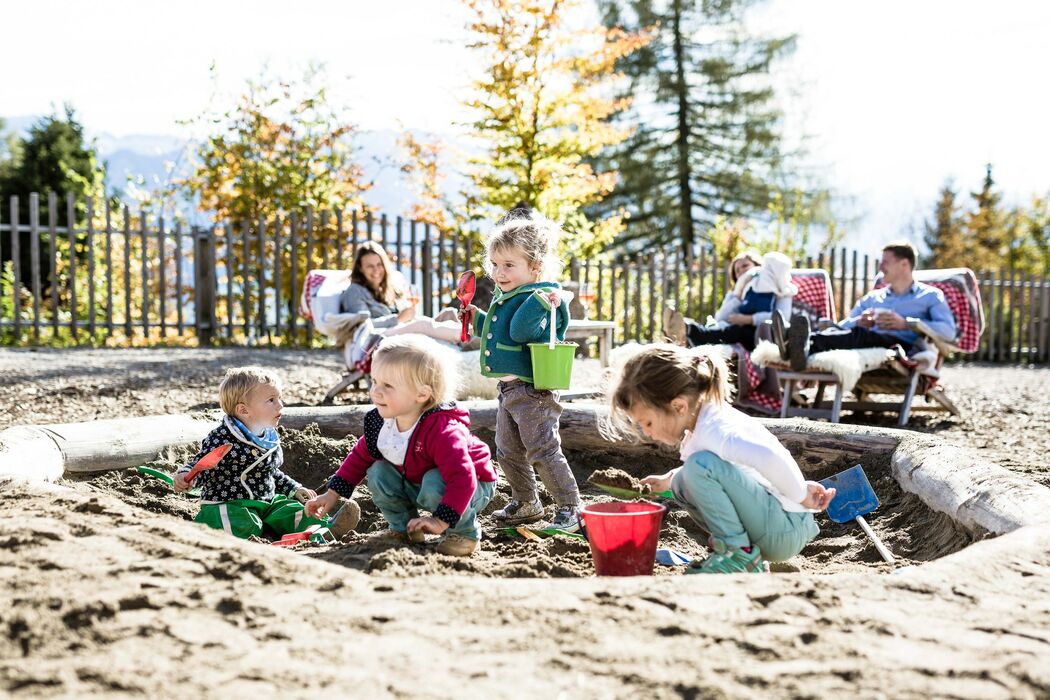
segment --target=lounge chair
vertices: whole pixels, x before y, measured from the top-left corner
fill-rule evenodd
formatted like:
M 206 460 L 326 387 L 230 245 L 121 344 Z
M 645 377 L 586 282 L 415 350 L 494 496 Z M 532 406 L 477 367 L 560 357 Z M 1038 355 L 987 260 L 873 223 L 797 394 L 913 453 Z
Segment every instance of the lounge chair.
M 891 351 L 880 348 L 835 351 L 810 355 L 807 370 L 791 371 L 779 358 L 774 345 L 763 343 L 756 351 L 756 362 L 776 368 L 783 393 L 789 397 L 798 382 L 814 382 L 818 385 L 815 398 L 811 406 L 793 407 L 788 400 L 781 405 L 780 417 L 799 416 L 825 418 L 839 423 L 841 410 L 884 412 L 897 412 L 899 426 L 906 426 L 913 411 L 946 411 L 960 416 L 959 408 L 952 402 L 939 382 L 941 367 L 945 358 L 956 352 L 975 352 L 985 325 L 979 289 L 973 272 L 965 268 L 915 271 L 914 279 L 941 289 L 957 323 L 957 337 L 949 338 L 936 337 L 922 321 L 911 322 L 910 326 L 922 340 L 906 359 Z M 860 370 L 854 380 L 844 378 L 844 372 L 831 361 L 831 353 L 845 353 L 858 359 Z M 901 398 L 880 401 L 870 400 L 873 395 L 897 396 Z M 831 402 L 824 400 L 824 393 L 829 387 L 835 390 Z M 915 396 L 926 397 L 926 404 L 914 405 Z M 844 402 L 844 393 L 851 392 L 857 400 Z M 875 287 L 881 286 L 877 279 Z
M 361 323 L 368 315 L 340 313 L 339 303 L 342 292 L 351 284 L 350 271 L 317 269 L 308 271 L 300 297 L 300 316 L 311 322 L 318 332 L 332 339 L 341 350 L 346 371 L 338 382 L 327 391 L 323 403 L 330 404 L 336 395 L 366 379 L 367 375 L 357 366 L 360 360 L 359 351 L 355 343 L 356 331 L 362 327 Z
M 782 407 L 781 392 L 775 381 L 767 381 L 767 371 L 755 365 L 749 352 L 742 346 L 736 345 L 734 349 L 737 367 L 737 388 L 736 403 L 741 407 L 772 415 L 779 413 Z M 797 269 L 792 272 L 792 282 L 800 289 L 793 299 L 793 315 L 807 315 L 813 328 L 824 327 L 835 322 L 835 310 L 830 279 L 826 270 L 815 269 Z M 759 329 L 760 336 L 768 338 L 768 330 Z

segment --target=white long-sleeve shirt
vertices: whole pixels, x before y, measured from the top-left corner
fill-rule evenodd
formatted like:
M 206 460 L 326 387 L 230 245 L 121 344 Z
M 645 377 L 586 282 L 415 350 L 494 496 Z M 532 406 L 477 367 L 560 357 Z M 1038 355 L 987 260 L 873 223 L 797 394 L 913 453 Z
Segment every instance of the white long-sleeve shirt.
M 757 420 L 726 404 L 707 403 L 702 407 L 693 431 L 687 432 L 681 447 L 681 457 L 684 463 L 691 455 L 701 451 L 709 451 L 738 468 L 756 481 L 779 501 L 785 510 L 791 512 L 818 512 L 800 505 L 807 495 L 807 488 L 801 470 L 786 448 Z

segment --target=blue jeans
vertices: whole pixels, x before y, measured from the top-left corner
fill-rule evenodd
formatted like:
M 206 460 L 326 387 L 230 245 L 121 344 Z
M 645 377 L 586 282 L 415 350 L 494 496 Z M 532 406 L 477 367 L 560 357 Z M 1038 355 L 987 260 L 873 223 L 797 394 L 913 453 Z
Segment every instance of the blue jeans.
M 445 492 L 445 483 L 438 469 L 433 469 L 425 473 L 421 484 L 417 485 L 403 478 L 400 472 L 390 463 L 381 460 L 374 463 L 367 471 L 367 483 L 374 502 L 394 531 L 406 532 L 409 520 L 419 517 L 418 507 L 432 513 L 440 504 Z M 491 500 L 495 491 L 495 483 L 478 481 L 472 498 L 457 524 L 446 531 L 473 540 L 480 539 L 481 531 L 477 521 L 477 515 Z
M 820 532 L 811 513 L 785 511 L 779 501 L 756 481 L 738 468 L 709 451 L 701 451 L 690 456 L 671 481 L 676 503 L 688 512 L 691 517 L 706 527 L 713 537 L 735 548 L 757 545 L 763 557 L 771 561 L 784 561 L 797 554 Z

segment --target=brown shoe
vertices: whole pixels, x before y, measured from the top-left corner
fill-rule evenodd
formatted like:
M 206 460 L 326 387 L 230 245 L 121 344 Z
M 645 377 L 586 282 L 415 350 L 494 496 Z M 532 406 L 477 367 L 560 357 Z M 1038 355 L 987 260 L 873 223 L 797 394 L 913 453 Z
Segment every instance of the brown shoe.
M 447 555 L 467 557 L 471 555 L 478 549 L 480 544 L 478 540 L 471 539 L 451 533 L 446 533 L 441 539 L 436 548 L 436 552 Z
M 671 306 L 665 306 L 662 317 L 663 325 L 663 335 L 672 343 L 682 346 L 687 346 L 687 329 L 684 316 Z
M 360 521 L 361 515 L 360 507 L 354 500 L 345 500 L 341 509 L 332 517 L 329 527 L 332 533 L 337 539 L 341 539 L 356 527 Z

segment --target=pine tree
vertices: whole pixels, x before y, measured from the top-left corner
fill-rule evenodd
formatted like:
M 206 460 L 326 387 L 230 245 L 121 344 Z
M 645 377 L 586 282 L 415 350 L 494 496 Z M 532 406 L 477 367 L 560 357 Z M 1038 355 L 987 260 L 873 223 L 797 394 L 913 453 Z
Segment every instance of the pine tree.
M 952 267 L 968 265 L 968 253 L 958 205 L 956 203 L 957 194 L 950 181 L 944 184 L 934 211 L 933 219 L 924 223 L 924 240 L 930 252 L 923 264 L 933 267 Z
M 71 194 L 74 198 L 75 225 L 83 225 L 87 215 L 86 197 L 94 197 L 98 205 L 104 194 L 104 167 L 99 164 L 93 144 L 88 141 L 72 107 L 66 104 L 63 117 L 54 114 L 44 117 L 31 126 L 26 136 L 8 142 L 9 161 L 0 180 L 0 193 L 5 223 L 10 223 L 9 196 L 19 196 L 20 249 L 19 264 L 22 281 L 28 284 L 32 264 L 31 235 L 28 227 L 30 219 L 30 193 L 37 192 L 45 203 L 48 192 L 54 192 L 61 198 Z M 51 244 L 42 235 L 39 245 L 39 275 L 45 289 L 51 281 L 50 270 Z M 11 234 L 8 230 L 0 242 L 4 262 L 11 259 Z M 68 221 L 67 207 L 60 205 L 57 209 L 56 226 L 65 227 Z M 40 227 L 48 227 L 50 223 L 47 207 L 44 203 L 39 210 Z
M 63 118 L 56 114 L 44 117 L 31 126 L 26 136 L 13 144 L 14 160 L 8 167 L 7 174 L 0 183 L 0 193 L 6 205 L 8 196 L 19 195 L 20 222 L 26 225 L 29 215 L 29 193 L 36 192 L 45 197 L 48 192 L 54 192 L 62 196 L 72 194 L 76 202 L 76 219 L 82 221 L 86 213 L 85 198 L 89 196 L 100 197 L 104 192 L 104 168 L 99 164 L 93 144 L 89 143 L 72 107 L 66 104 Z M 57 226 L 66 226 L 66 207 L 59 207 Z M 41 222 L 48 225 L 46 208 L 42 207 Z
M 622 207 L 628 211 L 627 230 L 620 240 L 677 241 L 687 246 L 721 218 L 764 217 L 775 194 L 801 188 L 801 183 L 787 183 L 781 171 L 788 154 L 781 133 L 781 115 L 774 105 L 774 93 L 767 80 L 774 64 L 794 49 L 795 36 L 768 38 L 747 36 L 743 26 L 743 14 L 757 0 L 600 0 L 605 25 L 632 31 L 647 27 L 654 38 L 648 45 L 622 59 L 618 66 L 632 80 L 631 91 L 636 106 L 624 117 L 639 125 L 636 132 L 603 163 L 620 172 L 621 183 L 601 209 Z
M 1007 238 L 1006 213 L 1000 208 L 1001 194 L 995 190 L 995 182 L 992 176 L 992 165 L 988 164 L 980 192 L 970 192 L 974 203 L 974 208 L 965 218 L 965 226 L 967 241 L 963 259 L 969 262 L 967 266 L 976 269 L 997 269 L 1007 263 Z

